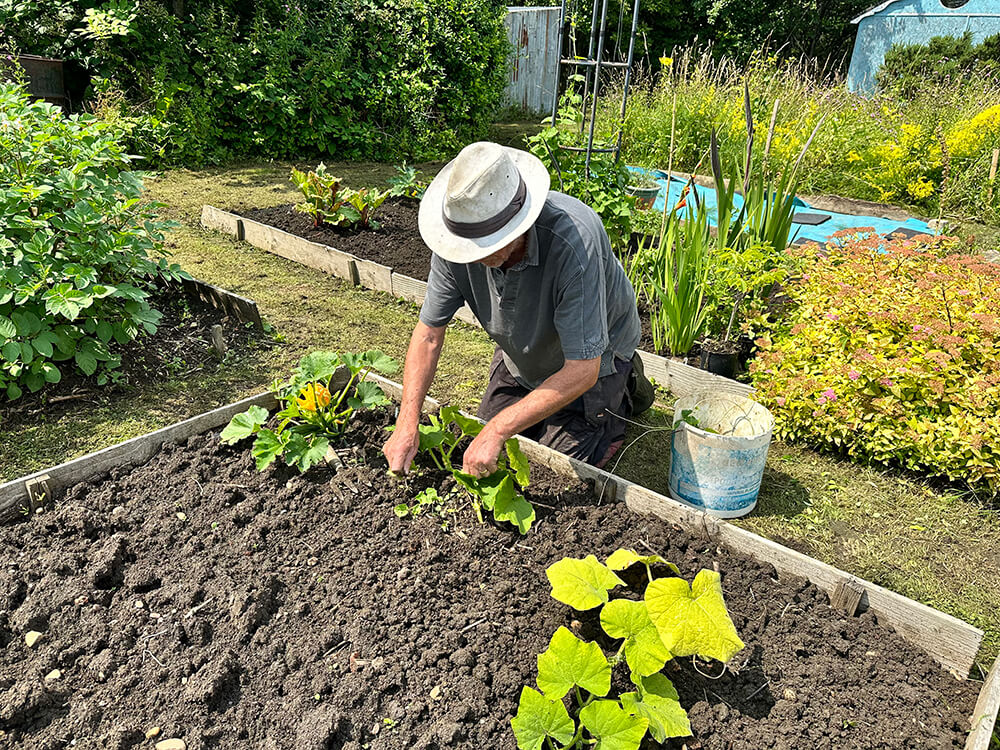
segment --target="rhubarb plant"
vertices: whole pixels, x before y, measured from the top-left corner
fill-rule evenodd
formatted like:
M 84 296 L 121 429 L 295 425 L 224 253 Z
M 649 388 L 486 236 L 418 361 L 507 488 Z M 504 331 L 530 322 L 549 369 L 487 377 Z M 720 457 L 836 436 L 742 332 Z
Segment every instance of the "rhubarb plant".
M 567 628 L 559 627 L 545 652 L 538 656 L 537 690 L 527 685 L 522 689 L 518 710 L 511 722 L 519 750 L 568 750 L 589 745 L 599 750 L 637 750 L 647 734 L 660 744 L 672 737 L 690 736 L 691 727 L 672 682 L 660 671 L 674 657 L 694 656 L 726 662 L 744 647 L 726 610 L 718 572 L 701 570 L 690 585 L 679 576 L 678 568 L 657 555 L 640 555 L 633 550 L 618 549 L 603 564 L 591 555 L 582 559 L 564 558 L 546 569 L 554 598 L 580 612 L 600 607 L 600 624 L 607 636 L 620 642 L 617 651 L 609 657 L 597 643 L 583 641 Z M 645 565 L 648 581 L 641 599 L 611 598 L 611 591 L 627 584 L 616 573 L 636 564 Z M 611 691 L 613 671 L 624 662 L 634 689 L 614 696 Z M 654 566 L 669 570 L 674 576 L 654 577 Z
M 341 180 L 327 172 L 324 164 L 320 162 L 315 171 L 304 172 L 293 168 L 290 178 L 302 194 L 303 202 L 295 205 L 295 210 L 312 216 L 314 227 L 318 228 L 326 223 L 328 219 L 335 219 L 329 223 L 336 224 L 339 213 L 344 204 L 343 198 L 340 194 Z
M 516 438 L 507 439 L 505 449 L 498 458 L 497 470 L 482 479 L 464 473 L 454 465 L 453 455 L 463 439 L 476 437 L 483 427 L 480 422 L 463 414 L 455 407 L 443 407 L 437 415 L 430 415 L 428 424 L 420 426 L 419 450 L 427 454 L 438 468 L 452 474 L 455 479 L 470 495 L 473 507 L 481 523 L 483 509 L 490 511 L 497 522 L 508 522 L 516 526 L 521 534 L 526 534 L 535 518 L 534 509 L 519 490 L 529 486 L 530 468 L 527 459 L 521 450 Z
M 232 444 L 253 436 L 255 440 L 251 451 L 258 470 L 262 471 L 281 455 L 287 465 L 297 467 L 303 473 L 323 459 L 333 443 L 340 439 L 355 412 L 390 403 L 378 384 L 365 380 L 370 371 L 391 374 L 399 367 L 395 360 L 379 351 L 371 350 L 361 354 L 315 351 L 303 357 L 287 383 L 276 382 L 272 387 L 275 397 L 283 407 L 274 415 L 279 421 L 273 429 L 265 426 L 270 420 L 270 413 L 262 407 L 254 406 L 234 417 L 220 435 L 223 442 Z

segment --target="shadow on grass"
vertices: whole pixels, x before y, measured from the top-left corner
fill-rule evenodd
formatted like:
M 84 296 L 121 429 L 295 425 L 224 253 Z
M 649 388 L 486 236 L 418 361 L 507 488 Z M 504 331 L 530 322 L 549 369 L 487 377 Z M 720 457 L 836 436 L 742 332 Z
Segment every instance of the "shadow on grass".
M 757 502 L 753 515 L 760 517 L 777 518 L 791 518 L 799 515 L 809 505 L 810 491 L 797 479 L 785 472 L 768 465 L 765 469 Z

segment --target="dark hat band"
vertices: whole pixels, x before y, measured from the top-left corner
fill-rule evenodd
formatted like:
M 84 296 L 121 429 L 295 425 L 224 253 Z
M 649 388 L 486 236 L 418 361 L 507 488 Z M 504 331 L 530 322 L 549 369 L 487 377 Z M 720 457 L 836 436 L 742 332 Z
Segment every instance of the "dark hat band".
M 509 204 L 493 217 L 477 222 L 459 222 L 451 220 L 445 213 L 442 206 L 442 216 L 445 227 L 456 236 L 468 239 L 475 239 L 488 236 L 500 230 L 515 216 L 520 212 L 526 201 L 527 192 L 525 183 L 519 172 L 519 182 L 516 192 Z

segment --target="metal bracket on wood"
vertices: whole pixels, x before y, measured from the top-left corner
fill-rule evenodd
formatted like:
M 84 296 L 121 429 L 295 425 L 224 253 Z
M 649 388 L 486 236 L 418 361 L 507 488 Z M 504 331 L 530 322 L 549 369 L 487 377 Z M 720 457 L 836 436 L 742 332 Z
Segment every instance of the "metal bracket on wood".
M 27 497 L 27 509 L 30 513 L 34 513 L 38 508 L 43 506 L 51 497 L 51 492 L 49 484 L 50 475 L 46 474 L 25 482 L 25 490 Z
M 849 616 L 853 616 L 857 614 L 860 605 L 865 593 L 865 587 L 855 580 L 846 578 L 839 580 L 831 597 L 831 606 L 835 609 L 841 610 Z

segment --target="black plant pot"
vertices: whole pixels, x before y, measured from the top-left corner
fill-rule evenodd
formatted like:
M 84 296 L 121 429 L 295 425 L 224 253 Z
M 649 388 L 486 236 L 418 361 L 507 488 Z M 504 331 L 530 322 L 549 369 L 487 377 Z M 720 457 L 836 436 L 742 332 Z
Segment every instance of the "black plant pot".
M 704 370 L 720 376 L 732 379 L 736 376 L 739 364 L 739 356 L 738 352 L 730 353 L 725 353 L 715 352 L 707 350 L 703 347 L 701 351 L 700 360 L 700 367 Z
M 738 340 L 740 346 L 739 357 L 740 367 L 745 370 L 749 370 L 749 362 L 756 350 L 756 344 L 748 335 L 742 335 Z

